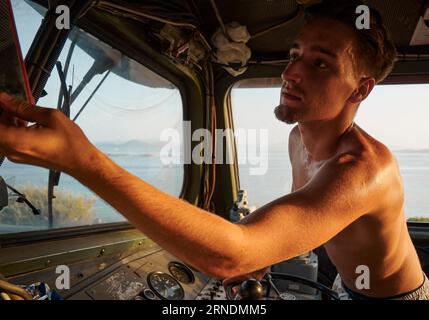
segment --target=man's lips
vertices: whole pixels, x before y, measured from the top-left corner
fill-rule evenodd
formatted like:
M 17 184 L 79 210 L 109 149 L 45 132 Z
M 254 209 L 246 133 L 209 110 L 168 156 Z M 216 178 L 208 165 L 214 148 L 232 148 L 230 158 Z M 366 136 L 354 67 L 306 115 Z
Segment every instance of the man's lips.
M 301 100 L 302 98 L 297 94 L 287 90 L 282 90 L 281 95 L 282 93 L 282 96 L 290 100 Z

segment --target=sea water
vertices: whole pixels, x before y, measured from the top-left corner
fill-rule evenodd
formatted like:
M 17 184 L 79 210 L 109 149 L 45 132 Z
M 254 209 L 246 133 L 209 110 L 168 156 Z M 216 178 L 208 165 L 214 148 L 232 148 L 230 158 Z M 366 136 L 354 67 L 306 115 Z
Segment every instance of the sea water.
M 290 162 L 287 152 L 271 152 L 268 156 L 268 166 L 266 172 L 262 175 L 250 175 L 251 165 L 244 163 L 240 164 L 240 188 L 247 190 L 249 205 L 254 208 L 259 207 L 290 192 L 292 179 Z M 405 188 L 405 217 L 429 217 L 429 152 L 395 151 L 394 155 L 398 161 Z M 164 165 L 161 161 L 157 152 L 144 153 L 128 152 L 113 152 L 108 154 L 111 159 L 135 175 L 156 187 L 175 196 L 179 195 L 182 187 L 183 177 L 183 165 Z M 32 185 L 46 188 L 48 183 L 48 170 L 43 168 L 17 164 L 6 161 L 0 168 L 0 175 L 11 185 L 18 189 L 25 186 Z M 96 200 L 93 209 L 95 218 L 93 223 L 105 223 L 125 220 L 122 215 L 84 186 L 68 175 L 62 173 L 59 186 L 54 189 L 72 192 L 75 196 L 84 195 L 92 197 Z M 0 227 L 0 233 L 5 231 Z

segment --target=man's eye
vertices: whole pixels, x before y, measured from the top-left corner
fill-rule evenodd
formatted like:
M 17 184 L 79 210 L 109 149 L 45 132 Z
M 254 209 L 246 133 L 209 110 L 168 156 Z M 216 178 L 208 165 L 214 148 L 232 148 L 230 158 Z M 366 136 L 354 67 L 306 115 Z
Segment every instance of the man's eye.
M 290 62 L 295 61 L 298 57 L 298 55 L 294 53 L 289 55 L 289 60 Z
M 318 58 L 315 62 L 315 65 L 320 68 L 326 68 L 328 67 L 326 63 L 323 61 L 319 59 Z

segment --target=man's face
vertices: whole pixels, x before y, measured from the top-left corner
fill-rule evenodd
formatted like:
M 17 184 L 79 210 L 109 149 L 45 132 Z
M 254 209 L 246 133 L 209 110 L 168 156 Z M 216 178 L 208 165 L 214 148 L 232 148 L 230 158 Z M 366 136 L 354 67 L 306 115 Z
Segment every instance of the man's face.
M 283 83 L 281 93 L 280 104 L 275 110 L 276 117 L 280 120 L 290 124 L 297 122 L 325 121 L 337 117 L 341 112 L 358 84 L 357 78 L 353 62 L 356 58 L 354 54 L 354 47 L 355 35 L 352 29 L 338 21 L 327 19 L 318 19 L 305 26 L 294 43 L 290 51 L 291 61 L 282 74 Z

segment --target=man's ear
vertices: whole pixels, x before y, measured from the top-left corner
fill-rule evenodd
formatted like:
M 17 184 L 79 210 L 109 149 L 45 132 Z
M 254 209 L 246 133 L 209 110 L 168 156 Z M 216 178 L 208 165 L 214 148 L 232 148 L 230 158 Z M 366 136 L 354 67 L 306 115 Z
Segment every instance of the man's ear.
M 374 78 L 370 77 L 365 77 L 365 78 L 360 79 L 358 88 L 354 91 L 353 92 L 349 99 L 349 102 L 354 104 L 358 104 L 365 100 L 366 98 L 370 93 L 374 87 L 376 83 Z

